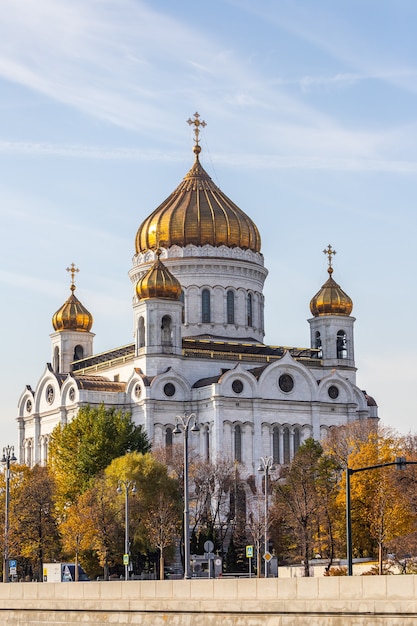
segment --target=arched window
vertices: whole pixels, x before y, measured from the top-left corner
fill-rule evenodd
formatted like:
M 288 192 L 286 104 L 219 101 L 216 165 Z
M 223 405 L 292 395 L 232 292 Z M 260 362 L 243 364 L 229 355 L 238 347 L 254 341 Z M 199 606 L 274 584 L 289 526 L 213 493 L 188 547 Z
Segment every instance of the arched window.
M 337 358 L 340 359 L 346 359 L 347 357 L 347 342 L 346 335 L 345 331 L 341 330 L 339 330 L 337 334 L 336 347 L 337 345 Z
M 184 324 L 185 322 L 185 295 L 183 290 L 182 289 L 179 300 L 182 304 L 181 319 L 181 323 Z
M 235 295 L 233 291 L 229 290 L 227 293 L 227 324 L 234 324 L 235 322 Z
M 252 326 L 253 324 L 253 301 L 252 294 L 248 294 L 247 299 L 247 326 Z
M 315 345 L 314 347 L 320 351 L 317 354 L 317 358 L 322 358 L 322 343 L 321 336 L 319 331 L 316 331 L 315 336 Z
M 297 452 L 300 446 L 300 432 L 298 428 L 295 428 L 294 431 L 293 439 L 294 447 L 294 454 Z
M 290 462 L 290 435 L 289 428 L 285 427 L 283 431 L 283 448 L 284 464 L 289 464 Z
M 144 318 L 140 316 L 139 320 L 138 329 L 138 347 L 141 348 L 145 346 L 145 327 Z
M 73 360 L 76 361 L 80 360 L 84 358 L 84 350 L 82 346 L 80 345 L 76 345 L 74 351 L 74 356 Z
M 170 316 L 166 315 L 162 317 L 161 324 L 161 345 L 172 345 L 172 321 Z
M 235 461 L 241 462 L 242 460 L 242 433 L 240 425 L 236 425 L 234 429 L 234 457 Z
M 273 461 L 275 464 L 279 464 L 280 462 L 279 445 L 279 429 L 276 425 L 273 429 L 272 440 L 273 457 Z
M 202 291 L 201 297 L 202 303 L 202 323 L 210 323 L 211 321 L 211 311 L 210 292 L 207 288 Z
M 54 350 L 54 354 L 53 365 L 54 372 L 58 373 L 59 371 L 59 365 L 60 353 L 59 348 L 57 345 Z

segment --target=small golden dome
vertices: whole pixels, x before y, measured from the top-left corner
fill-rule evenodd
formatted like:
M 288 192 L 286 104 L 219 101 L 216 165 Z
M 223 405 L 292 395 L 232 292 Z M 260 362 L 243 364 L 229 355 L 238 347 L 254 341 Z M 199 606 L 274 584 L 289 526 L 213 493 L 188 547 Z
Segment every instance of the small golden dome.
M 329 261 L 328 274 L 329 272 L 329 278 L 326 282 L 310 301 L 310 309 L 313 316 L 316 317 L 323 315 L 334 315 L 349 316 L 353 308 L 353 303 L 351 299 L 332 278 L 333 269 L 331 265 L 331 256 L 337 253 L 330 246 L 322 252 L 328 255 Z
M 136 285 L 136 292 L 139 299 L 160 298 L 174 300 L 180 299 L 182 289 L 179 281 L 160 260 L 161 251 L 158 249 L 157 254 L 157 258 L 152 266 L 138 282 Z
M 89 311 L 84 307 L 74 294 L 76 287 L 74 283 L 74 273 L 79 271 L 72 263 L 71 267 L 66 270 L 72 273 L 71 291 L 71 295 L 58 311 L 56 311 L 52 318 L 52 324 L 55 331 L 69 331 L 88 332 L 91 330 L 93 322 L 93 317 Z
M 187 122 L 196 125 L 196 143 L 193 148 L 195 159 L 194 164 L 181 183 L 169 197 L 142 223 L 137 232 L 135 244 L 137 253 L 142 253 L 148 250 L 163 247 L 168 248 L 174 245 L 182 247 L 192 244 L 198 246 L 210 245 L 214 247 L 224 246 L 241 248 L 259 252 L 261 248 L 261 241 L 259 232 L 253 221 L 215 185 L 210 177 L 200 164 L 199 157 L 202 148 L 198 143 L 198 126 L 205 126 L 205 122 L 198 120 L 199 115 L 195 113 L 195 119 Z

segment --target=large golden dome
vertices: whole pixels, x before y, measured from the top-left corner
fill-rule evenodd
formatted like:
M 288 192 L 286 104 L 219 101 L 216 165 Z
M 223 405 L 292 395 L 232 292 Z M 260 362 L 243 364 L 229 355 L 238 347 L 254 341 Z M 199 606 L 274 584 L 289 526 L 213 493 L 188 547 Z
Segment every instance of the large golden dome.
M 70 268 L 67 268 L 67 271 L 71 272 L 72 280 L 70 288 L 71 290 L 71 295 L 58 311 L 56 311 L 52 318 L 52 324 L 55 331 L 69 331 L 88 332 L 91 330 L 93 322 L 93 317 L 89 311 L 84 307 L 74 294 L 76 287 L 74 283 L 74 273 L 80 271 L 72 264 Z
M 241 248 L 259 252 L 261 247 L 260 233 L 253 221 L 215 185 L 210 177 L 200 164 L 199 157 L 201 150 L 198 140 L 198 127 L 197 125 L 196 142 L 193 149 L 196 158 L 194 164 L 181 183 L 169 197 L 142 223 L 137 232 L 135 244 L 137 254 L 160 247 L 168 248 L 174 245 L 184 247 L 190 244 L 198 246 L 210 245 L 214 247 L 224 246 Z M 189 123 L 205 125 L 197 118 Z
M 156 298 L 162 298 L 174 300 L 179 300 L 182 291 L 180 282 L 178 280 L 160 260 L 161 251 L 158 249 L 157 254 L 157 258 L 152 266 L 138 282 L 136 286 L 136 292 L 139 299 Z
M 328 269 L 329 277 L 321 288 L 310 301 L 310 308 L 311 312 L 314 317 L 325 315 L 337 315 L 348 316 L 352 313 L 353 303 L 351 299 L 332 278 L 333 269 L 331 265 L 331 256 L 337 253 L 329 246 L 323 252 L 329 256 L 329 265 Z

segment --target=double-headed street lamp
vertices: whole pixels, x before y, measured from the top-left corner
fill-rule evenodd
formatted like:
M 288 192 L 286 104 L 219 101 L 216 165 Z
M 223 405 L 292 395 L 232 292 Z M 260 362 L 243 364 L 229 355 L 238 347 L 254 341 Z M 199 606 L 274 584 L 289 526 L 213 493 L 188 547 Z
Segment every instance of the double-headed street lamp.
M 188 452 L 188 432 L 199 432 L 199 427 L 197 423 L 197 417 L 195 413 L 176 416 L 176 424 L 172 434 L 179 435 L 183 430 L 184 434 L 184 578 L 187 579 L 191 578 L 190 569 L 190 548 L 189 525 L 189 485 Z M 190 424 L 192 425 L 190 429 Z
M 268 519 L 268 499 L 269 483 L 268 485 L 269 471 L 275 470 L 273 462 L 273 457 L 269 456 L 267 457 L 261 457 L 260 461 L 260 465 L 257 471 L 265 472 L 264 491 L 265 496 L 264 505 L 264 520 L 265 524 L 264 529 L 264 549 L 265 571 L 264 577 L 267 578 L 268 576 L 268 560 L 267 560 L 269 552 L 268 549 L 268 532 L 269 528 Z
M 137 490 L 135 481 L 130 480 L 126 479 L 126 480 L 118 480 L 117 494 L 123 494 L 123 486 L 125 491 L 125 552 L 123 557 L 123 561 L 125 566 L 125 580 L 127 581 L 129 578 L 130 550 L 129 531 L 129 491 L 133 494 L 137 494 Z
M 3 455 L 1 462 L 5 467 L 6 474 L 5 477 L 6 486 L 5 497 L 5 517 L 4 540 L 4 551 L 3 574 L 3 582 L 5 583 L 9 582 L 9 548 L 8 544 L 9 528 L 9 510 L 10 488 L 10 463 L 17 461 L 14 452 L 14 446 L 9 446 L 9 445 L 3 448 Z

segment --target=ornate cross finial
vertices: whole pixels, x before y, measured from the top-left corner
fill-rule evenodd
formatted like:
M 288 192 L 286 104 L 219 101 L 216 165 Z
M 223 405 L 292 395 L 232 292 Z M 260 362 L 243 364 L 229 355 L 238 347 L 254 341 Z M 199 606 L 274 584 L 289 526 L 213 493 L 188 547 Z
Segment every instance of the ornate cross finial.
M 328 269 L 329 273 L 332 273 L 333 269 L 332 268 L 332 257 L 337 254 L 336 250 L 332 249 L 332 247 L 329 243 L 328 247 L 323 250 L 323 253 L 328 256 L 328 261 L 329 265 Z
M 199 128 L 200 126 L 204 128 L 207 124 L 204 120 L 200 120 L 200 116 L 198 112 L 194 112 L 194 119 L 188 118 L 187 122 L 190 126 L 194 124 L 194 134 L 195 146 L 199 146 L 199 138 L 200 130 Z
M 78 273 L 80 270 L 77 268 L 76 268 L 74 263 L 72 263 L 71 266 L 66 268 L 66 271 L 71 273 L 71 285 L 70 287 L 71 291 L 74 291 L 76 287 L 74 281 L 75 273 Z

